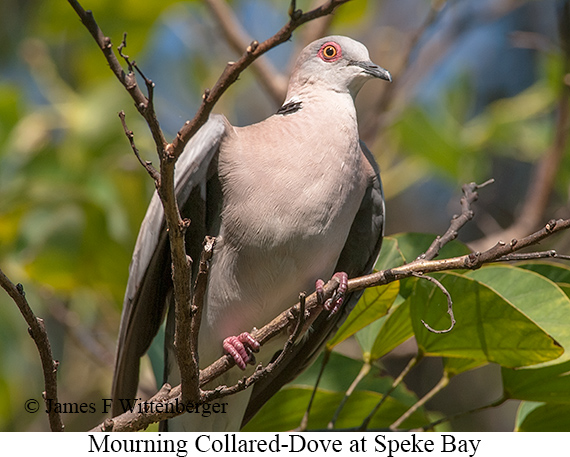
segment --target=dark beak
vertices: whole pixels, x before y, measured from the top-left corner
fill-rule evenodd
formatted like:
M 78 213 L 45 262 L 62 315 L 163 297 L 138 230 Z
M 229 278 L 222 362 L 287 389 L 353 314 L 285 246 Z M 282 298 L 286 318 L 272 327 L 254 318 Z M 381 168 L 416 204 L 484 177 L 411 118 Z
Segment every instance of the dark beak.
M 375 64 L 370 61 L 351 61 L 350 65 L 358 66 L 364 70 L 364 72 L 371 76 L 385 80 L 391 83 L 392 79 L 389 71 Z

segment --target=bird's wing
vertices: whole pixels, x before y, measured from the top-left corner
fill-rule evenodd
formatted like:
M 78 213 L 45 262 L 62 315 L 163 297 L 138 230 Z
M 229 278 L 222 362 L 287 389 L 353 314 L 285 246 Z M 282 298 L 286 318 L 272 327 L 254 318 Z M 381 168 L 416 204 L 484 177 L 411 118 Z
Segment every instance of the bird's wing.
M 166 298 L 171 288 L 170 255 L 162 205 L 155 191 L 140 229 L 129 270 L 129 277 L 124 300 L 118 340 L 112 391 L 113 403 L 113 416 L 123 412 L 120 399 L 135 399 L 138 384 L 140 359 L 146 353 L 164 318 Z M 175 180 L 175 191 L 182 215 L 192 221 L 186 236 L 188 254 L 198 260 L 204 235 L 216 235 L 221 201 L 221 192 L 216 170 L 219 147 L 228 124 L 224 116 L 212 115 L 208 121 L 187 144 L 176 165 Z M 194 262 L 195 268 L 200 262 Z
M 370 166 L 369 184 L 353 223 L 344 247 L 339 258 L 335 271 L 346 272 L 349 278 L 365 275 L 371 272 L 379 253 L 383 237 L 385 210 L 383 193 L 379 169 L 373 156 L 364 143 L 360 142 L 362 152 Z M 246 424 L 256 413 L 280 388 L 300 374 L 314 359 L 326 342 L 340 326 L 354 307 L 363 292 L 356 292 L 347 296 L 341 311 L 329 319 L 327 313 L 323 313 L 316 319 L 306 337 L 294 347 L 289 355 L 271 375 L 261 380 L 254 385 L 250 401 L 241 426 Z

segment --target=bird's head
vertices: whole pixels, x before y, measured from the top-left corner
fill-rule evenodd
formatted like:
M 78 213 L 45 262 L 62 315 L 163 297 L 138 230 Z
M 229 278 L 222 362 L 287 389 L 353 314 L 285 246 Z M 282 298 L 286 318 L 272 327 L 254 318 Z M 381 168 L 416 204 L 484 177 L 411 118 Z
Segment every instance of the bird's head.
M 338 92 L 349 93 L 354 97 L 368 79 L 377 78 L 391 82 L 391 75 L 387 70 L 373 63 L 370 59 L 367 48 L 361 43 L 345 36 L 328 36 L 315 41 L 304 48 L 297 60 L 291 76 L 289 90 L 291 96 L 298 87 L 313 85 Z

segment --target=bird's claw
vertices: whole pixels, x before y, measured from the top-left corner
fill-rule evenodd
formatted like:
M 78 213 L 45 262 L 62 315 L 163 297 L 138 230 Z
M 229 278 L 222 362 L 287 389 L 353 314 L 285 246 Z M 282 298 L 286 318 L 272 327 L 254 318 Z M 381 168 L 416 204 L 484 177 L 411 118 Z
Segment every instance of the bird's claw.
M 320 305 L 321 303 L 325 310 L 329 311 L 331 317 L 333 315 L 339 310 L 343 303 L 348 286 L 348 275 L 344 272 L 337 272 L 332 276 L 340 282 L 332 298 L 328 299 L 323 304 L 324 289 L 323 291 L 324 283 L 321 279 L 316 281 L 316 288 L 317 300 Z
M 225 339 L 222 344 L 224 351 L 232 357 L 236 364 L 240 369 L 245 370 L 248 363 L 253 364 L 255 363 L 255 358 L 253 352 L 258 352 L 260 348 L 260 343 L 248 332 L 244 332 L 237 336 L 231 336 Z

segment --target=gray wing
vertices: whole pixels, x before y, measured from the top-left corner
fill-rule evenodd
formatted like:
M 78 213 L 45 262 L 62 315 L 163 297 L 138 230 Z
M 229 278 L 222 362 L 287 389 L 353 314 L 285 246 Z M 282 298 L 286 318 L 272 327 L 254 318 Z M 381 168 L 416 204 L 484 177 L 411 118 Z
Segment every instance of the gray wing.
M 140 358 L 146 353 L 164 318 L 167 298 L 172 288 L 169 248 L 162 205 L 155 191 L 140 229 L 129 270 L 129 277 L 124 300 L 118 340 L 112 390 L 113 406 L 113 416 L 123 413 L 120 400 L 136 398 L 139 376 Z M 219 226 L 219 210 L 221 203 L 221 190 L 217 174 L 217 158 L 220 145 L 228 124 L 224 116 L 212 115 L 208 121 L 189 142 L 176 164 L 175 189 L 178 203 L 183 216 L 192 220 L 186 236 L 187 251 L 193 259 L 198 259 L 205 234 L 216 236 Z M 196 268 L 200 262 L 193 262 Z
M 342 271 L 347 273 L 349 278 L 361 276 L 371 272 L 380 250 L 383 236 L 385 211 L 384 200 L 379 168 L 373 156 L 364 143 L 360 142 L 362 151 L 369 163 L 371 171 L 369 184 L 353 223 L 346 242 L 338 261 L 335 271 Z M 313 323 L 312 329 L 303 340 L 301 344 L 297 344 L 287 358 L 272 375 L 256 383 L 245 414 L 242 426 L 246 424 L 263 405 L 267 401 L 283 386 L 292 380 L 310 365 L 325 343 L 337 330 L 356 304 L 363 292 L 355 292 L 346 297 L 345 304 L 340 312 L 331 319 L 324 313 Z

